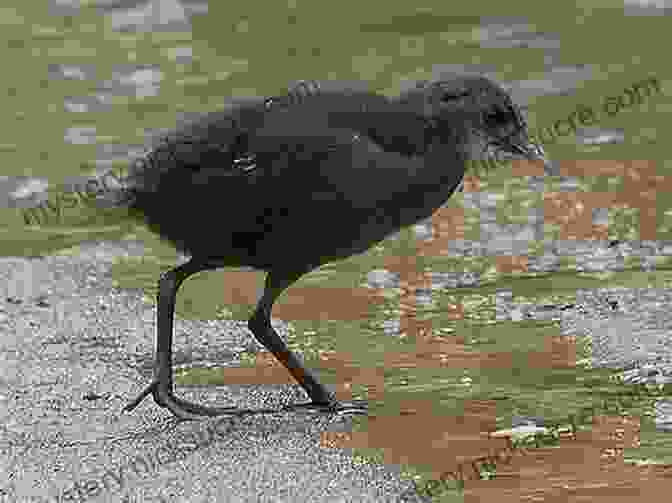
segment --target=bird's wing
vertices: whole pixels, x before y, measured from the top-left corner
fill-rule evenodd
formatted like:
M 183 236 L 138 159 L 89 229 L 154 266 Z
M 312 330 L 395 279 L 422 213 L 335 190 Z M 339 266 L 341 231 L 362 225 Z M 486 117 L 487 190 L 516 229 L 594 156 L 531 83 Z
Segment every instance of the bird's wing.
M 246 175 L 261 192 L 271 191 L 281 196 L 308 203 L 331 202 L 345 208 L 360 209 L 373 208 L 406 192 L 409 182 L 424 163 L 421 157 L 408 157 L 385 150 L 367 136 L 351 129 L 330 127 L 326 122 L 314 121 L 310 124 L 296 121 L 290 124 L 271 123 L 255 131 L 248 140 L 247 147 L 254 159 L 255 167 Z
M 252 159 L 247 144 L 248 137 L 255 134 L 257 129 L 271 125 L 293 123 L 303 120 L 313 121 L 317 117 L 326 117 L 331 108 L 341 109 L 346 105 L 358 104 L 367 94 L 363 83 L 299 81 L 283 95 L 267 98 L 259 97 L 230 99 L 221 110 L 203 114 L 157 139 L 150 155 L 161 172 L 175 167 L 197 169 L 216 166 L 220 170 L 228 170 L 230 176 L 247 170 Z
M 181 128 L 152 152 L 150 162 L 140 168 L 135 186 L 140 193 L 160 192 L 164 194 L 174 192 L 176 197 L 190 186 L 197 187 L 207 205 L 222 204 L 228 208 L 250 207 L 247 199 L 253 197 L 267 212 L 290 204 L 307 211 L 318 206 L 326 211 L 379 209 L 383 205 L 397 203 L 404 194 L 414 190 L 417 195 L 426 163 L 422 156 L 402 154 L 368 136 L 363 128 L 358 131 L 348 123 L 357 124 L 356 117 L 343 121 L 334 119 L 332 99 L 340 99 L 340 95 L 336 94 L 317 99 L 302 106 L 279 107 L 269 112 L 262 99 L 209 114 Z M 359 108 L 359 97 L 353 106 L 350 100 L 344 98 L 342 104 Z M 384 119 L 390 123 L 399 118 L 386 113 Z M 398 128 L 401 141 L 406 130 L 401 124 Z

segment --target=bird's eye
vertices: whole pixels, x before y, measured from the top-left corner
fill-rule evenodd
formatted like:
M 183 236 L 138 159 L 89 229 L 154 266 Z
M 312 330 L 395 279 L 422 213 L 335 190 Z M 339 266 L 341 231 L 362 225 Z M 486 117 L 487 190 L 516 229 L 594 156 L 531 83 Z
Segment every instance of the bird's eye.
M 484 114 L 484 121 L 487 126 L 492 127 L 503 126 L 512 122 L 515 122 L 515 118 L 512 114 L 508 113 L 504 110 L 498 109 L 492 109 Z
M 448 103 L 470 95 L 469 91 L 444 91 L 441 95 L 440 101 L 444 103 Z

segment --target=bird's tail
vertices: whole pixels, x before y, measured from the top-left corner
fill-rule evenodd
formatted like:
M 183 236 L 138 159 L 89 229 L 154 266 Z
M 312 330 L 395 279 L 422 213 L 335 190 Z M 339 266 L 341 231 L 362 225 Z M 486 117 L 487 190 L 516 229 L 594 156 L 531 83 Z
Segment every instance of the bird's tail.
M 77 191 L 81 192 L 84 186 L 92 207 L 103 209 L 120 208 L 133 209 L 138 192 L 147 189 L 148 177 L 152 171 L 151 167 L 154 161 L 153 151 L 149 150 L 138 156 L 115 167 L 99 172 L 85 180 L 84 184 L 79 184 Z
M 134 198 L 134 189 L 138 184 L 136 179 L 139 166 L 137 165 L 137 161 L 133 161 L 127 166 L 119 168 L 107 170 L 90 178 L 86 181 L 87 190 L 91 199 L 95 206 L 102 208 L 129 207 L 132 205 Z

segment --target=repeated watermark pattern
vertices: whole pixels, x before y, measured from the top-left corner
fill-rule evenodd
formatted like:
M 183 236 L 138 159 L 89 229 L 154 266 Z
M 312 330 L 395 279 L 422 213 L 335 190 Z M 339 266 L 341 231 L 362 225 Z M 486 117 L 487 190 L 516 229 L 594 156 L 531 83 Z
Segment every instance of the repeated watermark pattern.
M 106 491 L 116 489 L 124 492 L 131 470 L 138 479 L 148 478 L 148 474 L 157 472 L 160 467 L 184 458 L 195 451 L 208 445 L 216 435 L 224 435 L 216 425 L 211 431 L 210 440 L 194 439 L 185 443 L 176 442 L 169 447 L 161 448 L 144 456 L 136 456 L 123 466 L 107 470 L 100 476 L 77 482 L 50 500 L 34 498 L 31 501 L 47 501 L 60 502 L 73 501 L 84 502 L 96 497 Z M 455 471 L 447 473 L 441 480 L 445 483 L 449 478 L 464 484 L 471 472 L 481 479 L 481 473 L 496 468 L 497 463 L 509 463 L 515 452 L 525 455 L 525 449 L 513 443 L 507 437 L 507 447 L 495 452 L 474 459 L 468 463 L 464 463 Z M 651 95 L 650 91 L 652 87 L 660 94 L 660 82 L 653 77 L 635 84 L 621 97 L 608 97 L 603 101 L 602 110 L 608 115 L 612 116 L 636 103 L 641 104 L 644 90 L 647 98 Z M 568 118 L 556 122 L 553 129 L 559 137 L 576 131 L 576 124 L 595 125 L 598 116 L 587 107 L 580 106 Z M 95 197 L 101 193 L 100 184 L 96 179 L 87 181 L 86 188 L 87 197 L 80 196 L 80 201 Z M 118 186 L 122 180 L 109 171 L 102 179 L 105 190 L 110 190 L 105 180 L 108 175 L 114 177 Z M 585 419 L 588 412 L 595 415 L 595 407 L 583 408 L 578 416 Z M 441 481 L 434 481 L 431 491 L 435 493 L 440 487 Z M 62 199 L 75 206 L 78 200 L 73 197 L 69 199 Z M 544 435 L 534 435 L 535 442 L 540 442 Z M 5 501 L 4 493 L 0 490 L 0 502 Z M 160 496 L 153 499 L 164 503 L 165 499 Z M 543 141 L 543 134 L 537 133 L 539 137 L 534 139 Z M 573 430 L 576 431 L 575 421 L 572 421 Z M 624 100 L 625 95 L 629 96 L 627 104 Z
M 110 468 L 101 473 L 92 473 L 84 478 L 74 481 L 70 487 L 49 498 L 39 497 L 24 497 L 21 501 L 27 503 L 62 503 L 71 502 L 82 503 L 97 498 L 103 494 L 115 492 L 126 493 L 126 499 L 130 502 L 141 501 L 149 503 L 171 503 L 174 498 L 161 495 L 150 497 L 146 496 L 132 500 L 128 499 L 128 484 L 133 478 L 139 486 L 144 480 L 156 478 L 159 474 L 160 468 L 185 459 L 196 451 L 206 448 L 218 440 L 229 438 L 228 434 L 232 427 L 233 417 L 222 417 L 216 423 L 209 425 L 206 431 L 199 434 L 195 432 L 187 432 L 179 434 L 177 438 L 172 438 L 169 444 L 159 447 L 151 452 L 136 455 L 125 463 L 114 468 Z M 9 496 L 10 492 L 5 489 L 0 489 L 0 503 L 16 503 L 17 499 Z
M 554 143 L 559 137 L 576 134 L 580 127 L 590 127 L 599 123 L 601 114 L 611 117 L 633 106 L 643 104 L 645 99 L 662 92 L 660 80 L 655 77 L 649 77 L 625 88 L 621 94 L 604 98 L 601 105 L 597 110 L 585 105 L 579 105 L 566 118 L 558 119 L 550 126 L 542 127 L 530 132 L 529 136 L 532 141 L 545 146 Z M 128 173 L 118 175 L 112 169 L 98 178 L 92 178 L 75 186 L 75 191 L 57 192 L 35 207 L 21 210 L 25 225 L 40 225 L 48 222 L 60 220 L 64 209 L 71 209 L 81 205 L 89 205 L 100 196 L 115 190 L 122 191 L 129 179 Z M 266 98 L 263 103 L 265 108 L 294 106 L 321 92 L 321 87 L 317 81 L 300 81 L 284 95 Z M 467 171 L 479 177 L 482 170 L 487 172 L 508 162 L 498 150 L 486 159 L 473 160 L 468 163 Z M 148 155 L 132 161 L 131 173 L 142 169 L 150 160 Z M 251 162 L 253 167 L 254 158 L 245 158 L 240 160 Z M 241 166 L 235 166 L 247 170 L 241 161 Z M 113 179 L 110 187 L 108 179 Z
M 147 167 L 151 168 L 154 161 L 153 152 L 149 151 L 130 162 L 128 168 L 108 171 L 99 177 L 88 179 L 84 182 L 74 184 L 74 191 L 55 191 L 52 196 L 33 208 L 23 209 L 21 213 L 26 225 L 42 225 L 49 222 L 59 222 L 63 214 L 63 209 L 70 209 L 84 205 L 92 206 L 99 197 L 116 191 L 120 197 L 117 203 L 123 202 L 124 192 L 133 182 L 133 176 Z M 317 95 L 322 91 L 318 81 L 308 80 L 303 80 L 298 82 L 283 95 L 265 98 L 262 105 L 267 110 L 271 108 L 275 109 L 298 105 L 313 96 Z M 234 160 L 234 168 L 247 172 L 254 162 L 253 156 L 244 156 Z M 238 128 L 233 117 L 229 117 L 232 129 Z M 169 142 L 163 141 L 161 146 L 170 148 Z M 168 154 L 175 156 L 174 150 Z
M 577 133 L 578 125 L 590 127 L 600 123 L 600 111 L 608 117 L 612 117 L 636 105 L 642 105 L 647 98 L 661 93 L 661 85 L 659 79 L 655 77 L 649 77 L 626 87 L 620 95 L 605 97 L 598 111 L 586 105 L 578 105 L 572 113 L 565 118 L 557 120 L 550 126 L 539 128 L 531 135 L 531 139 L 545 145 L 553 144 L 557 138 Z
M 125 176 L 118 176 L 112 169 L 102 175 L 100 178 L 91 178 L 82 183 L 76 184 L 73 191 L 56 191 L 53 195 L 34 207 L 21 210 L 23 220 L 26 225 L 43 225 L 52 222 L 57 222 L 61 220 L 63 213 L 63 209 L 71 209 L 79 206 L 90 205 L 97 197 L 110 192 L 123 186 Z M 113 179 L 112 188 L 108 186 L 107 179 Z
M 506 443 L 505 448 L 491 449 L 488 454 L 476 457 L 460 463 L 456 470 L 443 472 L 437 481 L 433 479 L 428 481 L 419 488 L 414 480 L 414 487 L 401 494 L 399 501 L 403 502 L 413 497 L 415 493 L 429 497 L 438 496 L 442 491 L 451 490 L 463 490 L 465 481 L 496 478 L 496 470 L 498 466 L 510 465 L 514 455 L 525 456 L 529 451 L 528 447 L 538 447 L 557 443 L 560 437 L 571 439 L 575 439 L 580 425 L 599 415 L 608 415 L 619 416 L 632 407 L 636 402 L 633 397 L 652 399 L 661 399 L 664 395 L 662 391 L 663 385 L 654 385 L 639 384 L 629 386 L 630 393 L 603 398 L 599 406 L 594 405 L 582 408 L 575 414 L 569 414 L 569 427 L 562 427 L 558 425 L 545 427 L 544 431 L 520 435 L 519 440 L 513 441 L 510 436 L 504 436 Z M 616 432 L 612 434 L 615 440 L 622 440 L 624 432 Z M 652 391 L 658 389 L 658 393 Z
M 514 442 L 508 434 L 492 435 L 505 438 L 506 447 L 493 449 L 486 454 L 460 462 L 456 470 L 443 472 L 438 480 L 431 480 L 419 487 L 415 485 L 400 495 L 399 501 L 405 501 L 416 493 L 432 497 L 445 490 L 464 489 L 465 481 L 496 478 L 497 466 L 510 465 L 514 456 L 525 456 L 532 445 L 537 448 L 557 442 L 561 437 L 575 439 L 580 426 L 599 415 L 621 416 L 642 400 L 656 400 L 665 397 L 665 385 L 641 383 L 627 386 L 627 393 L 620 392 L 615 395 L 603 394 L 600 404 L 581 408 L 577 413 L 569 415 L 569 427 L 559 425 L 550 425 L 531 433 L 518 434 L 519 439 Z M 55 503 L 72 502 L 83 503 L 99 496 L 106 492 L 116 492 L 125 494 L 123 501 L 127 503 L 173 503 L 174 498 L 161 495 L 128 497 L 128 481 L 136 480 L 135 492 L 141 494 L 143 480 L 156 478 L 160 472 L 160 468 L 185 459 L 197 451 L 208 447 L 218 440 L 228 439 L 235 417 L 222 417 L 214 424 L 209 425 L 205 432 L 188 432 L 176 434 L 178 438 L 172 438 L 169 444 L 142 455 L 137 455 L 123 464 L 98 473 L 86 474 L 53 497 L 25 497 L 18 501 L 6 488 L 0 488 L 0 503 L 15 503 L 19 501 L 29 503 Z
M 464 483 L 469 480 L 480 480 L 488 478 L 492 478 L 497 466 L 510 465 L 514 455 L 525 456 L 528 451 L 526 446 L 533 444 L 537 448 L 558 440 L 559 433 L 552 428 L 547 428 L 551 431 L 522 436 L 519 440 L 513 441 L 510 436 L 505 436 L 506 446 L 502 448 L 493 449 L 487 454 L 475 457 L 469 460 L 459 463 L 456 470 L 443 472 L 438 480 L 434 479 L 428 481 L 420 487 L 413 481 L 414 487 L 399 495 L 401 503 L 416 493 L 430 498 L 439 495 L 442 491 L 459 489 L 460 491 L 464 489 Z
M 403 502 L 417 494 L 431 498 L 438 495 L 447 490 L 455 490 L 455 484 L 450 482 L 451 478 L 455 483 L 458 490 L 464 490 L 464 481 L 482 479 L 482 473 L 484 469 L 489 472 L 495 470 L 498 464 L 510 464 L 515 453 L 525 455 L 526 450 L 517 443 L 512 442 L 510 437 L 506 437 L 507 443 L 507 447 L 496 450 L 492 450 L 489 454 L 477 457 L 468 462 L 463 462 L 459 464 L 457 470 L 442 473 L 438 480 L 432 479 L 428 481 L 420 487 L 413 480 L 413 488 L 410 488 L 400 495 L 399 501 Z M 469 478 L 469 471 L 472 471 L 473 476 Z

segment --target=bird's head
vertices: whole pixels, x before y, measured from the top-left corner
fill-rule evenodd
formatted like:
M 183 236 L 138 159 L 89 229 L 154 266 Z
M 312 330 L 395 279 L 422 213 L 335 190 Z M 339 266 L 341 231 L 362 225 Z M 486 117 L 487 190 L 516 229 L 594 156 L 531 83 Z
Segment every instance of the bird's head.
M 552 175 L 550 165 L 541 145 L 533 142 L 529 139 L 527 124 L 520 109 L 502 87 L 489 79 L 479 76 L 457 76 L 451 79 L 418 83 L 415 89 L 408 91 L 400 97 L 401 101 L 411 104 L 417 110 L 422 110 L 422 115 L 428 120 L 439 139 L 444 137 L 450 141 L 460 141 L 467 157 L 471 159 L 480 159 L 491 157 L 498 159 L 521 158 L 543 162 L 545 171 Z

